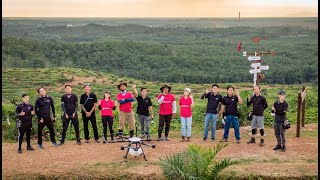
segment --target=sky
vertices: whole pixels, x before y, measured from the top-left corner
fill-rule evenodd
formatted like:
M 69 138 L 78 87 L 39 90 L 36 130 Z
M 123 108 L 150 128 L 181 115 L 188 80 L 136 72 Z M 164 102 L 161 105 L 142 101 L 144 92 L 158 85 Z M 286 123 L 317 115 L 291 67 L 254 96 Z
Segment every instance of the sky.
M 237 17 L 240 11 L 242 17 L 318 17 L 318 0 L 2 0 L 2 17 Z

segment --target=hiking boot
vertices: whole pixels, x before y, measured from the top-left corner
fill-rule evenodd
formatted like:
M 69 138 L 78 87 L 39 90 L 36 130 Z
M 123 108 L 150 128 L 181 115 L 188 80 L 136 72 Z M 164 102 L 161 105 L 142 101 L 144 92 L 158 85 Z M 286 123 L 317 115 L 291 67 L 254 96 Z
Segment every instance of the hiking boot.
M 181 142 L 184 142 L 185 140 L 185 136 L 182 136 Z
M 255 138 L 251 137 L 251 138 L 247 143 L 247 144 L 251 144 L 255 143 Z
M 56 142 L 52 142 L 52 144 L 54 147 L 58 147 L 59 146 Z
M 221 142 L 228 142 L 228 140 L 224 138 L 221 140 L 219 141 Z
M 284 152 L 286 151 L 286 146 L 282 146 L 281 151 Z
M 260 142 L 260 144 L 258 145 L 263 146 L 264 144 L 264 139 L 261 139 Z
M 107 140 L 103 140 L 103 144 L 106 144 L 107 142 Z
M 160 137 L 159 138 L 158 136 L 158 141 L 160 141 L 164 139 Z
M 273 150 L 275 150 L 282 149 L 281 145 L 278 145 L 274 147 Z
M 32 151 L 36 150 L 30 146 L 27 146 L 27 150 Z
M 187 137 L 187 142 L 190 142 L 190 137 Z
M 95 141 L 96 143 L 100 143 L 99 139 L 96 139 Z
M 164 139 L 165 141 L 169 141 L 171 140 L 167 137 L 165 137 Z
M 81 145 L 81 141 L 77 141 L 77 144 L 80 145 Z
M 86 139 L 86 143 L 89 143 L 89 139 Z
M 42 144 L 38 144 L 38 148 L 43 149 L 44 149 L 44 148 Z
M 18 149 L 18 153 L 21 154 L 22 153 L 22 149 Z
M 236 143 L 239 143 L 237 144 L 241 143 L 240 139 L 238 139 L 237 138 Z
M 206 142 L 206 139 L 204 137 L 202 141 L 205 142 Z

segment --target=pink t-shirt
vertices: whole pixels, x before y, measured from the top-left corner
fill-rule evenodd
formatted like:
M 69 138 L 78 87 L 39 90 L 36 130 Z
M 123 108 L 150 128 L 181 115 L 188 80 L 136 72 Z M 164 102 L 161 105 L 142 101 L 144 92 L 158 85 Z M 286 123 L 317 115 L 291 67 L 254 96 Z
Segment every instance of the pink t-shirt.
M 120 111 L 127 112 L 131 112 L 132 110 L 132 106 L 131 104 L 133 103 L 129 102 L 125 102 L 127 103 L 122 104 L 121 103 L 119 107 Z M 130 98 L 134 98 L 133 97 L 132 93 L 128 92 L 127 91 L 125 95 L 122 95 L 121 91 L 117 96 L 117 100 L 119 100 L 117 101 Z
M 181 97 L 179 102 L 180 110 L 180 116 L 183 117 L 191 117 L 192 115 L 191 107 L 192 101 L 190 97 L 189 96 L 186 100 L 185 97 Z
M 101 108 L 101 116 L 110 116 L 114 117 L 113 114 L 112 110 L 114 107 L 115 106 L 113 101 L 111 100 L 105 101 L 107 100 L 103 99 L 102 98 L 100 106 Z
M 164 99 L 162 103 L 160 105 L 160 109 L 159 107 L 160 111 L 159 114 L 164 115 L 172 114 L 172 102 L 176 101 L 175 100 L 174 96 L 172 94 L 168 94 L 164 96 L 163 94 L 160 94 L 158 97 L 158 101 L 163 95 L 164 97 Z

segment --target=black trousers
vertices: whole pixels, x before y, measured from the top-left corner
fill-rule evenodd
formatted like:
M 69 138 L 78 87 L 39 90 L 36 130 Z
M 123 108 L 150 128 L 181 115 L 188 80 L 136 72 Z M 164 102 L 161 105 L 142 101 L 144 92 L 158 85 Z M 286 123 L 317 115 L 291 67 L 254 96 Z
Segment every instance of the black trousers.
M 78 117 L 76 114 L 74 118 L 71 117 L 73 116 L 69 116 L 69 117 L 67 120 L 64 114 L 62 117 L 63 125 L 62 134 L 61 132 L 62 136 L 61 141 L 63 144 L 65 140 L 65 138 L 67 131 L 70 121 L 70 119 L 72 124 L 73 124 L 75 130 L 76 136 L 76 140 L 77 142 L 80 141 L 79 128 L 79 124 Z
M 163 115 L 159 114 L 159 124 L 158 133 L 158 137 L 161 137 L 161 135 L 165 124 L 165 137 L 168 137 L 169 132 L 170 128 L 171 121 L 172 117 L 172 114 L 167 115 Z
M 109 124 L 109 129 L 112 141 L 113 139 L 114 132 L 113 127 L 113 117 L 111 116 L 102 116 L 103 130 L 103 134 L 106 141 L 107 139 L 107 129 Z
M 44 121 L 43 123 L 38 122 L 38 144 L 42 144 L 42 132 L 44 127 L 47 126 L 49 130 L 50 134 L 50 138 L 51 142 L 56 142 L 55 139 L 54 126 L 52 121 L 50 117 L 48 118 L 44 118 L 43 117 Z
M 88 122 L 90 121 L 94 132 L 94 136 L 95 140 L 98 140 L 99 139 L 97 126 L 96 121 L 95 111 L 94 113 L 93 111 L 90 117 L 86 117 L 86 115 L 83 111 L 82 113 L 82 117 L 83 121 L 84 131 L 85 139 L 87 140 L 91 139 L 89 137 Z
M 26 133 L 27 148 L 28 147 L 32 146 L 30 144 L 30 139 L 32 124 L 31 120 L 29 123 L 29 121 L 27 122 L 23 122 L 19 128 L 19 134 L 18 139 L 19 149 L 21 149 L 21 147 L 24 135 Z

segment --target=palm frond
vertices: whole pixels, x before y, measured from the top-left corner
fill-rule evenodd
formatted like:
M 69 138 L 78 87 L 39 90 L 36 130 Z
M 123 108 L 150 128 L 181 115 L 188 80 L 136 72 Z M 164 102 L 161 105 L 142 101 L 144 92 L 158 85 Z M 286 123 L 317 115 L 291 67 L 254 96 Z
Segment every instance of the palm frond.
M 236 161 L 235 161 L 228 159 L 223 159 L 218 162 L 214 164 L 215 165 L 210 168 L 210 173 L 209 173 L 207 178 L 210 179 L 217 179 L 219 172 L 221 172 L 221 171 L 229 166 L 239 163 Z

